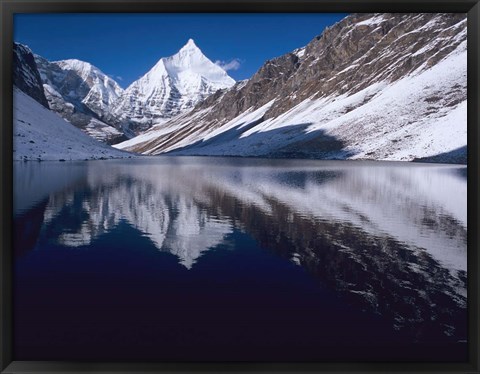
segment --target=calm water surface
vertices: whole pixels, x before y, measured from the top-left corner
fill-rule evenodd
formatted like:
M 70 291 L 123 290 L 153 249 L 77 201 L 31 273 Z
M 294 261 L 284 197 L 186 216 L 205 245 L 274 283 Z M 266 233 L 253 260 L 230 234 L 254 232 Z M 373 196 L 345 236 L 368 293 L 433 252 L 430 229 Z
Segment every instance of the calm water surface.
M 217 361 L 359 361 L 463 361 L 467 359 L 466 271 L 467 265 L 467 190 L 466 167 L 458 166 L 363 162 L 158 157 L 141 159 L 80 162 L 14 163 L 15 268 L 14 273 L 14 360 Z

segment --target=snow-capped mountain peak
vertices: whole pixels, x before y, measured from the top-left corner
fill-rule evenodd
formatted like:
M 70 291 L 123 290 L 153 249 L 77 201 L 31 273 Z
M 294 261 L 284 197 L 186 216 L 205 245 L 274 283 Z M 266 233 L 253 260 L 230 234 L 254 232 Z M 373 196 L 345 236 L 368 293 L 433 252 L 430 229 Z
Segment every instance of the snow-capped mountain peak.
M 114 112 L 123 119 L 125 126 L 133 133 L 146 129 L 153 124 L 172 117 L 192 108 L 199 102 L 218 90 L 228 88 L 234 85 L 235 81 L 220 67 L 205 56 L 193 39 L 189 39 L 187 43 L 175 54 L 169 57 L 164 57 L 159 60 L 150 71 L 129 86 L 114 105 Z
M 196 45 L 194 40 L 191 37 L 187 42 L 179 51 L 179 52 L 188 51 L 200 51 L 200 50 L 197 45 Z
M 110 143 L 123 138 L 123 134 L 114 127 L 115 123 L 111 119 L 110 108 L 124 90 L 119 86 L 117 82 L 90 63 L 76 59 L 70 59 L 51 62 L 40 56 L 35 54 L 35 60 L 43 85 L 43 89 L 48 102 L 49 108 L 80 129 L 98 140 Z
M 193 39 L 189 39 L 187 43 L 175 54 L 171 56 L 166 58 L 161 58 L 164 60 L 173 62 L 177 65 L 187 67 L 194 66 L 199 63 L 203 61 L 207 61 L 211 62 L 203 53 L 199 47 L 195 43 Z
M 91 73 L 94 67 L 89 63 L 87 62 L 76 59 L 65 59 L 67 60 L 53 61 L 53 62 L 65 70 L 73 70 L 77 72 L 83 79 L 87 79 L 87 78 Z
M 87 62 L 76 59 L 68 59 L 54 62 L 57 65 L 64 71 L 74 71 L 85 81 L 90 88 L 89 94 L 82 100 L 85 104 L 94 103 L 95 100 L 100 103 L 99 108 L 90 108 L 100 115 L 122 94 L 123 90 L 114 79 L 113 79 L 96 67 Z
M 186 45 L 180 49 L 178 53 L 170 57 L 161 59 L 164 61 L 165 67 L 168 73 L 175 81 L 179 83 L 179 89 L 183 89 L 184 92 L 188 92 L 193 94 L 195 90 L 200 89 L 203 81 L 208 81 L 214 90 L 233 86 L 235 82 L 222 68 L 208 59 L 190 38 Z
M 169 57 L 160 59 L 168 62 L 176 68 L 188 68 L 197 65 L 203 61 L 210 61 L 203 53 L 200 49 L 195 43 L 193 39 L 189 39 L 187 43 L 175 54 Z

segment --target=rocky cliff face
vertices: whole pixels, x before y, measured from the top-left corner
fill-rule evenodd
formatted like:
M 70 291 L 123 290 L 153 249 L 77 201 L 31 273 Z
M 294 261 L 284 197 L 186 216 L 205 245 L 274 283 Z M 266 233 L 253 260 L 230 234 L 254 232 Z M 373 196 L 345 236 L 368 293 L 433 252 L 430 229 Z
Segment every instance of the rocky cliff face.
M 250 80 L 237 83 L 232 89 L 220 91 L 207 98 L 186 115 L 151 130 L 142 136 L 120 145 L 122 148 L 152 154 L 173 151 L 190 154 L 332 158 L 412 159 L 453 151 L 466 145 L 466 14 L 354 14 L 330 27 L 304 47 L 266 62 Z
M 13 81 L 14 85 L 41 104 L 48 108 L 48 103 L 44 93 L 42 83 L 32 51 L 28 47 L 14 42 L 13 49 Z

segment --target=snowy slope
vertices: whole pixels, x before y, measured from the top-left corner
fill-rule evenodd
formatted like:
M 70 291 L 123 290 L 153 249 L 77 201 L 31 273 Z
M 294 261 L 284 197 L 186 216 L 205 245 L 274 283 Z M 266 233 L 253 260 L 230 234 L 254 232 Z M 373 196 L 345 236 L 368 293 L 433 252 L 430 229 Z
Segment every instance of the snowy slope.
M 183 48 L 176 54 L 170 57 L 160 59 L 154 67 L 142 77 L 129 86 L 114 105 L 113 113 L 127 122 L 134 123 L 128 127 L 135 133 L 140 129 L 145 129 L 155 122 L 160 122 L 193 107 L 203 99 L 220 89 L 231 87 L 235 82 L 223 69 L 209 60 L 195 44 L 191 38 Z
M 14 87 L 14 121 L 13 160 L 76 160 L 110 158 L 124 158 L 133 157 L 132 154 L 117 150 L 90 137 L 61 118 L 18 89 Z
M 402 15 L 352 15 L 329 29 L 305 47 L 266 63 L 248 82 L 236 85 L 227 91 L 207 99 L 192 111 L 174 118 L 160 126 L 155 126 L 140 136 L 115 146 L 119 148 L 150 154 L 171 153 L 189 155 L 218 155 L 395 160 L 411 160 L 443 154 L 442 162 L 466 162 L 466 114 L 466 18 L 461 15 L 436 14 Z M 235 113 L 240 98 L 250 106 Z

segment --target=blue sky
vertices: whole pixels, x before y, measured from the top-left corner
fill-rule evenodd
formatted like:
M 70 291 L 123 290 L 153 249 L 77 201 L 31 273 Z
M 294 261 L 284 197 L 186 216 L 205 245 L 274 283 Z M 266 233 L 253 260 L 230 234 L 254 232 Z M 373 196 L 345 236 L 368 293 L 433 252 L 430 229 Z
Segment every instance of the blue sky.
M 115 79 L 124 88 L 147 72 L 161 58 L 175 54 L 191 37 L 208 58 L 227 67 L 230 76 L 237 80 L 250 78 L 266 60 L 276 57 L 306 44 L 322 32 L 324 28 L 342 19 L 346 14 L 332 13 L 302 14 L 192 14 L 16 14 L 14 20 L 14 40 L 27 45 L 36 53 L 51 61 L 72 58 L 88 61 Z

